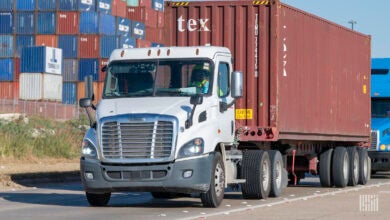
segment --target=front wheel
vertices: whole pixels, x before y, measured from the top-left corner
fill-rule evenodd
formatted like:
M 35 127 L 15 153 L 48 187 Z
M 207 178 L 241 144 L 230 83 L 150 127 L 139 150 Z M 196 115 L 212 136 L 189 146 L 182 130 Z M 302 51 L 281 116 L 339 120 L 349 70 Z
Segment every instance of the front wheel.
M 225 187 L 225 172 L 224 165 L 222 159 L 221 153 L 217 152 L 216 151 L 215 155 L 212 168 L 212 176 L 209 190 L 205 193 L 201 193 L 200 196 L 202 203 L 205 207 L 212 207 L 214 208 L 219 206 L 223 200 Z
M 91 206 L 106 206 L 108 203 L 110 199 L 111 193 L 108 193 L 98 194 L 86 192 L 86 196 L 88 201 Z

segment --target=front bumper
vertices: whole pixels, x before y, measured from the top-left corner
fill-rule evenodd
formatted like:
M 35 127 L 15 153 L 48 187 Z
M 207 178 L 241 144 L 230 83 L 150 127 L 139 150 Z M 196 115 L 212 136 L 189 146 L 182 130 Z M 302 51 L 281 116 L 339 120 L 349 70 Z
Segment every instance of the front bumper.
M 368 151 L 368 154 L 371 159 L 371 170 L 374 171 L 386 171 L 390 170 L 390 152 L 380 151 Z
M 84 158 L 80 158 L 80 166 L 81 178 L 85 191 L 99 193 L 119 191 L 133 191 L 156 192 L 200 193 L 208 191 L 211 179 L 211 169 L 214 158 L 214 154 L 210 154 L 200 157 L 163 164 L 140 165 L 140 164 L 118 164 L 112 165 L 102 164 L 99 160 Z M 183 178 L 183 172 L 192 170 L 192 177 Z M 87 172 L 89 175 L 89 180 L 87 177 Z M 91 173 L 94 179 L 91 179 Z

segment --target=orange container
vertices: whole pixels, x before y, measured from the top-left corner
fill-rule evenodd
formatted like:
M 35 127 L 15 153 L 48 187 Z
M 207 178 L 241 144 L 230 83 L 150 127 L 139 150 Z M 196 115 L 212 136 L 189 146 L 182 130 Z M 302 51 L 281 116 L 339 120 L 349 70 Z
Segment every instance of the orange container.
M 95 99 L 93 102 L 95 105 L 101 100 L 104 84 L 103 82 L 93 82 L 93 91 Z M 85 98 L 85 83 L 83 82 L 78 82 L 77 85 L 77 100 L 80 100 L 81 98 Z
M 54 35 L 36 35 L 36 45 L 39 46 L 46 46 L 58 48 L 58 36 Z
M 0 82 L 0 99 L 18 99 L 19 97 L 19 82 Z

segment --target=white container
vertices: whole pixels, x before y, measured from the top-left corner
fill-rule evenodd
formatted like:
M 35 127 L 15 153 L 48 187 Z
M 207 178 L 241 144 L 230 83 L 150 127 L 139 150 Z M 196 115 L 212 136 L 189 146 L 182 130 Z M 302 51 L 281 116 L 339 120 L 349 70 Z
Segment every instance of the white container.
M 58 101 L 62 101 L 62 77 L 61 75 L 42 73 L 20 73 L 20 93 L 19 95 L 21 100 L 39 100 Z

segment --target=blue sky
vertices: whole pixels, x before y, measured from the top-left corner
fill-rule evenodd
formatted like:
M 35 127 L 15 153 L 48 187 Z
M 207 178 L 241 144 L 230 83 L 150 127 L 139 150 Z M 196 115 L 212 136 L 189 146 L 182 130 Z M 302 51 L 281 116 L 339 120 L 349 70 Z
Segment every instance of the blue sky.
M 367 1 L 361 0 L 281 0 L 282 2 L 295 7 L 319 16 L 336 23 L 350 28 L 351 24 L 348 23 L 351 19 L 357 22 L 354 26 L 354 30 L 371 36 L 371 54 L 373 58 L 381 58 L 390 57 L 390 1 L 388 0 Z

